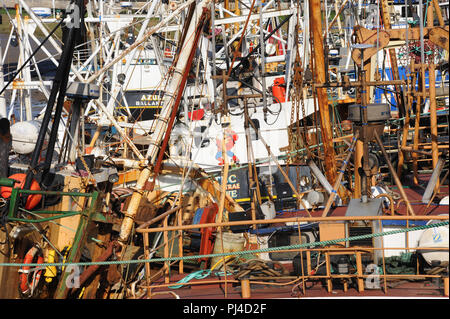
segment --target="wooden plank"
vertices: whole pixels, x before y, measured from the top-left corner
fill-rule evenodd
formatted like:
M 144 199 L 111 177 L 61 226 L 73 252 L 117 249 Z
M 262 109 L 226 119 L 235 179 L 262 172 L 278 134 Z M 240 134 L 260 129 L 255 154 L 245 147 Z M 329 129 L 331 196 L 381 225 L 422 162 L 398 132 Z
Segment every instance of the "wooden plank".
M 357 251 L 356 254 L 356 260 L 358 279 L 357 278 L 358 291 L 360 292 L 364 292 L 364 281 L 362 276 L 363 276 L 362 258 L 362 255 L 360 251 Z
M 320 241 L 325 241 L 338 239 L 345 238 L 346 236 L 345 228 L 346 224 L 344 223 L 321 222 L 319 225 L 319 231 Z M 340 242 L 337 244 L 341 245 L 345 245 L 345 242 Z
M 62 250 L 64 247 L 72 245 L 76 230 L 81 216 L 77 215 L 63 218 L 56 221 L 59 225 L 52 223 L 48 224 L 50 228 L 49 235 L 49 239 L 55 246 L 58 250 Z M 74 198 L 67 196 L 63 196 L 61 202 L 54 206 L 48 208 L 48 210 L 61 211 L 80 211 L 82 206 L 84 206 L 85 198 L 80 197 Z M 63 191 L 66 192 L 74 191 L 76 189 L 83 191 L 83 188 L 80 177 L 70 176 L 66 176 L 64 180 L 64 187 Z

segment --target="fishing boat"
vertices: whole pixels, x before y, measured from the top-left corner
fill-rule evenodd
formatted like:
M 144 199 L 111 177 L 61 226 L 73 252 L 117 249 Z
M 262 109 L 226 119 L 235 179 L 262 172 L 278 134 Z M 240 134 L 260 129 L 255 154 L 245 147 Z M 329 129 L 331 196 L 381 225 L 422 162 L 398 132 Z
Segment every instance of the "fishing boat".
M 351 298 L 426 297 L 438 299 L 448 298 L 448 74 L 448 6 L 438 1 L 423 2 L 353 1 L 222 1 L 196 0 L 138 3 L 78 0 L 71 3 L 62 17 L 38 17 L 26 2 L 19 0 L 14 27 L 19 28 L 22 8 L 39 29 L 43 23 L 65 23 L 63 46 L 58 46 L 51 33 L 44 33 L 61 57 L 48 57 L 57 66 L 52 82 L 36 81 L 48 100 L 32 135 L 11 130 L 15 146 L 10 158 L 10 175 L 1 178 L 1 248 L 0 271 L 1 298 L 82 299 L 296 299 L 340 297 Z M 28 155 L 27 163 L 15 163 L 21 146 Z M 34 55 L 23 55 L 17 64 L 26 67 Z M 26 126 L 37 119 L 27 113 Z

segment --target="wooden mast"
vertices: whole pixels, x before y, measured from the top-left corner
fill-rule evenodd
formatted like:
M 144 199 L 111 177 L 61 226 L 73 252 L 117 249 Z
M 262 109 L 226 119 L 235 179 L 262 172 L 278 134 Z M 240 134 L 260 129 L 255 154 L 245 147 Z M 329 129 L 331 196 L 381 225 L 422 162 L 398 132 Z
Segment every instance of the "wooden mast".
M 389 7 L 387 0 L 380 0 L 381 11 L 380 9 L 381 13 L 382 20 L 385 30 L 389 31 L 391 29 L 391 25 L 389 11 L 388 9 Z M 400 78 L 398 69 L 397 56 L 396 52 L 394 48 L 388 49 L 391 66 L 393 80 L 399 80 Z M 400 108 L 402 100 L 401 99 L 401 93 L 398 86 L 395 86 L 395 97 L 397 104 L 398 110 L 402 112 Z
M 329 106 L 328 102 L 327 89 L 323 87 L 316 88 L 320 117 L 321 135 L 324 149 L 325 175 L 330 183 L 330 184 L 334 184 L 336 177 L 336 169 L 335 156 L 332 138 L 332 134 L 331 121 L 329 113 Z M 322 27 L 321 4 L 321 0 L 309 0 L 310 14 L 310 27 L 312 32 L 314 47 L 314 63 L 315 83 L 320 84 L 318 85 L 326 83 L 325 65 L 325 61 L 323 45 Z

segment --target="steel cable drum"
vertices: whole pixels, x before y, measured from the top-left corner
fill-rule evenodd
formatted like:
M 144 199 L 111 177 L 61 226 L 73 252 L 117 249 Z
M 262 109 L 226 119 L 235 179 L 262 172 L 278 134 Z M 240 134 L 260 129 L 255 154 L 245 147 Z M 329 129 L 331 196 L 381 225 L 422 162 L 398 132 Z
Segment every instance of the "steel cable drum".
M 446 248 L 448 249 L 449 245 L 449 226 L 447 225 L 445 226 L 437 227 L 428 229 L 423 232 L 419 240 L 418 247 L 427 247 Z M 438 250 L 427 249 L 425 250 L 419 250 L 426 262 L 430 265 L 432 265 L 433 261 L 438 261 L 441 263 L 449 261 L 449 250 Z M 430 220 L 427 224 L 428 225 L 440 222 L 435 220 L 434 220 Z
M 30 210 L 34 208 L 40 202 L 42 198 L 42 194 L 29 194 L 25 207 L 25 209 Z M 17 180 L 14 185 L 14 188 L 23 188 L 27 174 L 19 173 L 9 176 L 9 179 Z M 2 186 L 0 189 L 1 196 L 6 199 L 11 196 L 12 187 Z M 37 191 L 41 190 L 39 185 L 37 181 L 33 179 L 29 190 Z

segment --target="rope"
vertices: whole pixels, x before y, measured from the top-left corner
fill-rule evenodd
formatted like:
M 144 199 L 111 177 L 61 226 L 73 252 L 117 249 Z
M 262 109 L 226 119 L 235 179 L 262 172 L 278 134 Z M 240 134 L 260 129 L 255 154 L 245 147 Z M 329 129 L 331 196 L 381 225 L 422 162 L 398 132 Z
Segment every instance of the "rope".
M 201 271 L 197 271 L 190 274 L 178 281 L 177 283 L 187 283 L 193 279 L 197 279 L 200 280 L 205 278 L 211 275 L 212 271 L 210 270 L 199 270 Z M 173 289 L 177 289 L 182 287 L 185 285 L 177 285 L 175 286 L 168 286 L 168 288 Z M 223 272 L 214 272 L 215 275 L 220 276 L 224 276 L 225 273 Z
M 202 255 L 194 255 L 179 257 L 158 258 L 150 259 L 113 261 L 91 262 L 61 263 L 49 263 L 45 264 L 31 263 L 25 265 L 30 266 L 36 266 L 41 267 L 74 265 L 81 266 L 100 265 L 123 264 L 129 264 L 157 262 L 174 261 L 203 258 L 220 257 L 234 255 L 239 256 L 251 253 L 255 254 L 260 253 L 264 253 L 284 250 L 308 248 L 316 246 L 323 246 L 335 244 L 346 241 L 352 241 L 372 238 L 407 232 L 439 227 L 449 225 L 449 221 L 403 229 L 377 233 L 348 237 L 340 239 L 331 240 L 292 245 L 243 251 L 239 251 Z M 13 267 L 22 267 L 26 264 L 18 263 L 0 263 L 0 267 L 8 266 Z

